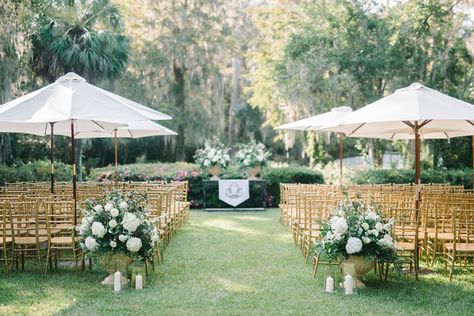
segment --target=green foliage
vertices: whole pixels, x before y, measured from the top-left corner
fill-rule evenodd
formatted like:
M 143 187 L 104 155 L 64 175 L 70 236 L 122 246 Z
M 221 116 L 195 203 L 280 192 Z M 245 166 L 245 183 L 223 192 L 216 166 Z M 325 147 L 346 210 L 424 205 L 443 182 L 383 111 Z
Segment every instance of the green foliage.
M 381 169 L 379 170 L 370 170 L 358 173 L 352 178 L 352 182 L 356 184 L 391 184 L 389 183 L 399 184 L 414 183 L 414 169 L 403 169 L 399 170 L 395 169 Z M 473 188 L 472 175 L 472 169 L 437 170 L 432 169 L 430 170 L 421 170 L 421 183 L 448 183 L 452 185 L 463 185 L 467 189 Z
M 11 166 L 8 166 L 4 164 L 0 164 L 0 185 L 4 185 L 5 183 L 18 182 L 50 181 L 51 166 L 49 161 L 40 160 L 25 164 L 20 162 Z M 72 181 L 72 170 L 70 166 L 63 163 L 59 162 L 55 164 L 55 181 Z
M 270 205 L 278 206 L 280 199 L 280 189 L 279 187 L 280 183 L 306 183 L 319 184 L 324 183 L 324 179 L 321 173 L 307 168 L 301 167 L 287 167 L 283 168 L 269 168 L 265 169 L 262 176 L 267 182 L 267 193 L 270 195 L 269 200 L 271 200 Z

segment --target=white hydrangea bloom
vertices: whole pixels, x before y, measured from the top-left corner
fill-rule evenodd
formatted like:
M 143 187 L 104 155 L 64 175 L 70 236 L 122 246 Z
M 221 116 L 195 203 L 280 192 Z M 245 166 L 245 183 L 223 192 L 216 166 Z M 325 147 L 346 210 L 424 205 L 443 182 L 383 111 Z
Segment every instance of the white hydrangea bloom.
M 389 234 L 385 234 L 382 239 L 381 239 L 377 242 L 380 246 L 388 248 L 392 248 L 394 246 L 393 239 Z
M 368 223 L 365 222 L 361 224 L 361 226 L 364 230 L 368 231 L 366 230 L 370 230 L 368 229 L 370 228 Z
M 121 242 L 126 242 L 124 241 L 128 240 L 128 235 L 126 235 L 120 234 L 122 235 L 118 235 L 120 236 L 118 237 Z
M 110 212 L 113 208 L 113 206 L 114 208 L 113 203 L 109 202 L 105 205 L 105 208 L 104 206 L 105 211 Z
M 369 210 L 366 214 L 365 218 L 369 220 L 373 220 L 375 221 L 379 220 L 379 216 L 378 214 L 374 212 Z
M 117 217 L 119 214 L 119 213 L 118 209 L 114 208 L 113 207 L 110 211 L 111 216 L 113 217 Z
M 90 251 L 94 251 L 98 246 L 98 244 L 96 240 L 92 237 L 90 236 L 86 238 L 84 243 L 85 243 L 86 248 Z
M 136 215 L 132 213 L 127 212 L 126 214 L 125 212 L 122 222 L 122 224 L 125 229 L 130 232 L 135 232 L 138 227 L 140 224 L 140 222 Z
M 103 209 L 102 205 L 98 204 L 99 205 L 94 206 L 94 210 L 99 213 L 103 211 Z
M 108 223 L 110 228 L 115 228 L 118 224 L 116 220 L 114 219 L 113 219 L 108 222 L 110 223 Z
M 126 211 L 128 209 L 128 205 L 126 201 L 122 201 L 119 205 L 119 207 L 122 211 Z
M 141 249 L 142 245 L 142 242 L 140 238 L 135 237 L 131 237 L 127 242 L 126 245 L 127 249 L 132 252 L 137 252 Z
M 205 164 L 203 165 L 207 167 L 211 164 L 210 160 L 206 159 L 207 160 L 204 160 L 203 164 Z
M 376 237 L 378 237 L 379 233 L 380 232 L 375 229 L 371 230 L 368 232 Z
M 337 235 L 340 234 L 344 234 L 346 231 L 347 233 L 348 227 L 347 222 L 345 218 L 339 217 L 336 216 L 331 219 L 331 228 L 333 232 Z
M 375 229 L 380 232 L 384 229 L 384 225 L 380 222 L 377 222 L 375 226 Z
M 92 229 L 92 234 L 100 238 L 101 238 L 106 234 L 106 230 L 103 224 L 99 222 L 93 222 L 91 227 Z
M 361 251 L 362 249 L 362 241 L 358 238 L 354 237 L 350 237 L 347 242 L 346 247 L 345 247 L 348 254 L 355 254 Z

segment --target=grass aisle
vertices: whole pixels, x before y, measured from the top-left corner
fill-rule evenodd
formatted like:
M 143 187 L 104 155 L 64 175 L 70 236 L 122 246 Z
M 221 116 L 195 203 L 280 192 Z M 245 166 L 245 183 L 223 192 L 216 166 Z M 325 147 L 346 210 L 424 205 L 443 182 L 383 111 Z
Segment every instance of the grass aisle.
M 426 276 L 419 283 L 410 277 L 393 275 L 388 282 L 380 282 L 372 274 L 368 282 L 369 288 L 352 297 L 346 297 L 340 292 L 331 296 L 322 292 L 322 275 L 316 280 L 311 278 L 311 266 L 304 263 L 288 232 L 278 222 L 278 211 L 274 209 L 265 212 L 232 212 L 216 213 L 192 212 L 190 221 L 173 240 L 165 255 L 165 262 L 148 281 L 146 288 L 140 292 L 129 289 L 117 294 L 99 284 L 104 273 L 99 271 L 87 272 L 79 276 L 66 271 L 43 276 L 33 273 L 0 275 L 0 314 L 65 314 L 72 315 L 108 314 L 159 315 L 255 314 L 302 315 L 348 314 L 437 315 L 471 315 L 474 308 L 474 279 L 473 275 L 459 276 L 450 284 L 446 278 L 438 275 Z

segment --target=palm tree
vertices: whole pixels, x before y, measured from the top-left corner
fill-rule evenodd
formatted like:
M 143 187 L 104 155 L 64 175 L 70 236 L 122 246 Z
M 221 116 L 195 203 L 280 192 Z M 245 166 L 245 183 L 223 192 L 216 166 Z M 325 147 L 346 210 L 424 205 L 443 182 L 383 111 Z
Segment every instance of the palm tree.
M 128 39 L 122 34 L 120 14 L 117 7 L 108 0 L 48 0 L 38 11 L 39 13 L 32 27 L 31 41 L 32 51 L 31 65 L 35 73 L 46 81 L 51 82 L 60 75 L 70 71 L 73 71 L 82 76 L 92 84 L 105 79 L 112 79 L 120 75 L 124 69 L 128 60 Z M 77 143 L 78 181 L 82 180 L 81 168 L 82 164 L 82 141 Z

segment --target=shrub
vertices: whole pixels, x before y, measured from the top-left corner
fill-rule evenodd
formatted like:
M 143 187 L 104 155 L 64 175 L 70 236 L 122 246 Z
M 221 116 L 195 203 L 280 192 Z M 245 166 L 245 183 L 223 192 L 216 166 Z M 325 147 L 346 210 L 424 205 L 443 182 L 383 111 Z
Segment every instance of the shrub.
M 263 174 L 263 178 L 267 180 L 267 194 L 270 201 L 267 200 L 267 205 L 272 206 L 278 206 L 280 199 L 280 189 L 279 187 L 280 183 L 300 183 L 319 184 L 324 183 L 324 177 L 320 172 L 312 170 L 308 168 L 300 167 L 286 167 L 282 168 L 268 168 L 264 170 Z
M 352 178 L 352 182 L 356 184 L 387 184 L 392 183 L 396 184 L 413 183 L 415 171 L 412 169 L 380 169 L 376 170 L 369 170 L 357 174 Z M 452 185 L 465 185 L 463 186 L 468 189 L 473 187 L 472 178 L 472 169 L 446 170 L 441 170 L 430 169 L 426 170 L 421 170 L 421 183 L 448 183 Z
M 49 181 L 50 179 L 51 166 L 49 161 L 45 160 L 39 160 L 27 164 L 19 163 L 9 166 L 0 163 L 0 185 L 11 182 L 24 182 L 45 181 Z M 55 181 L 72 181 L 72 171 L 71 166 L 60 162 L 55 162 Z

